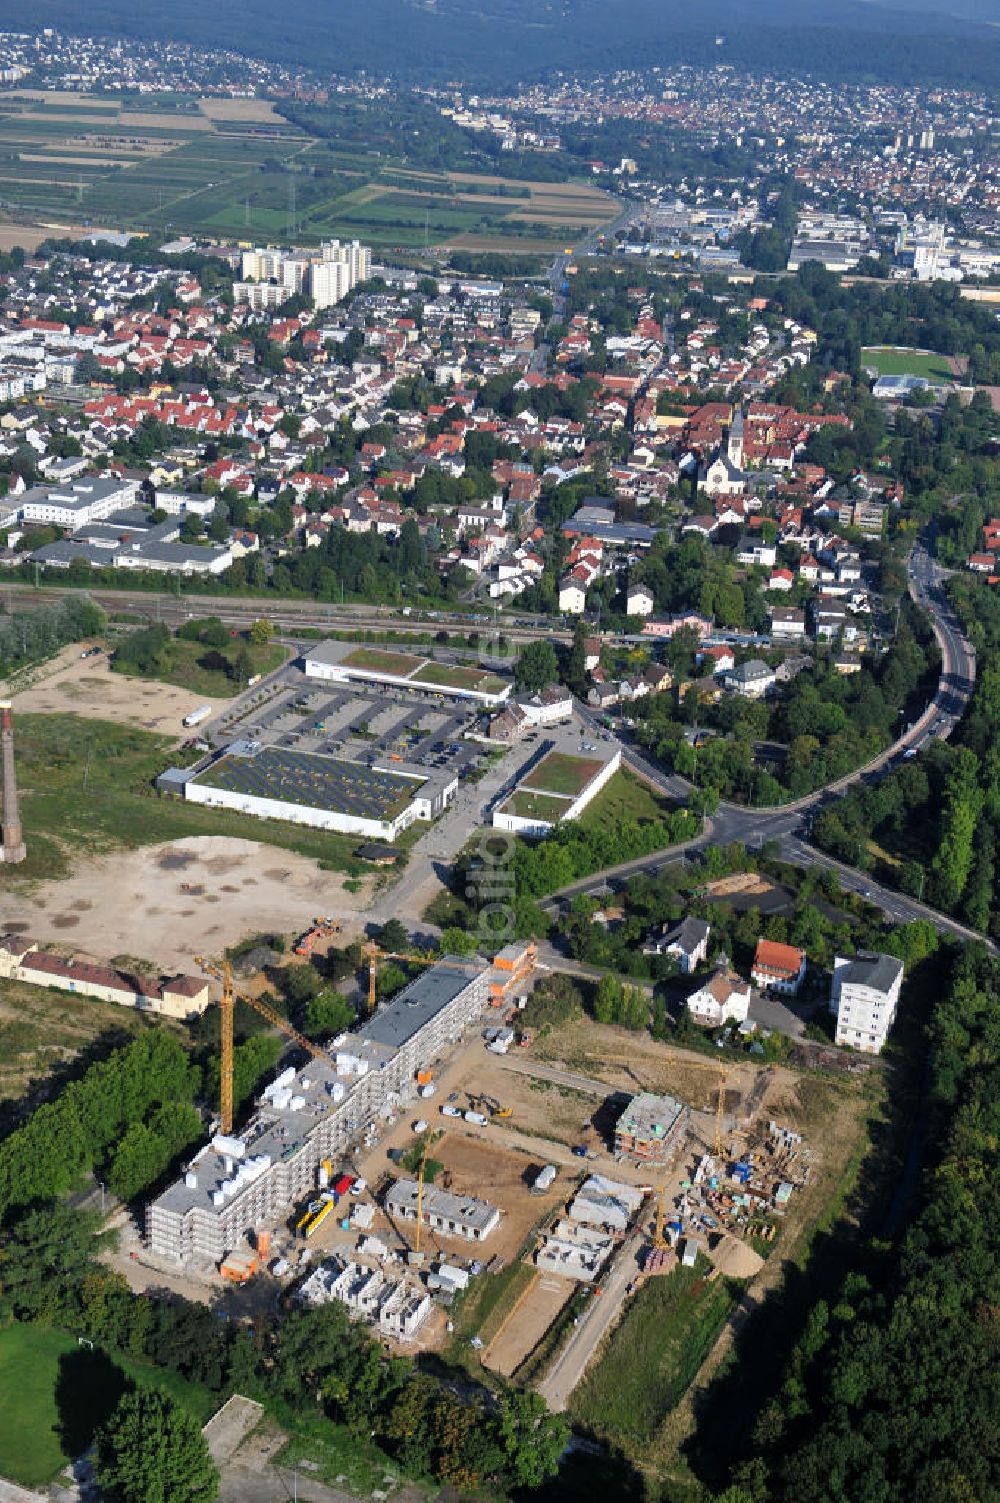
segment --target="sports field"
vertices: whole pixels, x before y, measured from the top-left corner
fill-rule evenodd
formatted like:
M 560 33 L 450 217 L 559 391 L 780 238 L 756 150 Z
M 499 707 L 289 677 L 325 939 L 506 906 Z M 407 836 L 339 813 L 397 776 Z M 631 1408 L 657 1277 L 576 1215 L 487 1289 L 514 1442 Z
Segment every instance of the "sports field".
M 130 1381 L 163 1388 L 203 1423 L 217 1406 L 208 1391 L 135 1359 L 113 1357 L 98 1349 L 79 1346 L 74 1336 L 37 1326 L 13 1324 L 0 1331 L 0 1468 L 2 1475 L 31 1488 L 49 1483 L 66 1465 L 88 1447 L 96 1428 L 106 1420 Z
M 522 786 L 554 794 L 560 794 L 574 797 L 580 793 L 601 769 L 604 764 L 598 760 L 573 756 L 552 750 L 523 781 Z
M 586 183 L 537 183 L 438 171 L 414 172 L 356 144 L 317 139 L 282 118 L 271 101 L 206 99 L 168 94 L 133 98 L 23 90 L 0 95 L 0 199 L 15 216 L 53 229 L 91 225 L 124 230 L 199 234 L 222 238 L 280 240 L 309 245 L 331 236 L 360 239 L 382 249 L 432 249 L 474 241 L 479 248 L 543 255 L 615 217 L 617 200 Z
M 861 350 L 862 365 L 877 372 L 878 376 L 910 375 L 924 378 L 934 384 L 951 383 L 956 379 L 946 356 L 923 350 L 888 347 L 868 347 Z

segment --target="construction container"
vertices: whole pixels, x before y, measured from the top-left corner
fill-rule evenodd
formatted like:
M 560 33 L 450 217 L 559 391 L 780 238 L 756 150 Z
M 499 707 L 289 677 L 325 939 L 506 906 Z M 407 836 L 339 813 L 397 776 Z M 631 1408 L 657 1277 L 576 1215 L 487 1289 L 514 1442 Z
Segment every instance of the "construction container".
M 557 1174 L 557 1167 L 552 1164 L 546 1164 L 538 1173 L 531 1186 L 531 1192 L 537 1194 L 543 1194 L 552 1186 Z
M 432 1070 L 421 1070 L 417 1072 L 416 1079 L 418 1086 L 426 1086 L 432 1082 Z
M 237 1284 L 243 1284 L 249 1281 L 257 1271 L 258 1265 L 258 1258 L 255 1252 L 243 1252 L 237 1251 L 229 1254 L 220 1266 L 220 1274 L 224 1280 Z
M 259 1258 L 263 1263 L 267 1259 L 270 1253 L 270 1230 L 267 1228 L 259 1228 L 255 1236 L 256 1248 Z

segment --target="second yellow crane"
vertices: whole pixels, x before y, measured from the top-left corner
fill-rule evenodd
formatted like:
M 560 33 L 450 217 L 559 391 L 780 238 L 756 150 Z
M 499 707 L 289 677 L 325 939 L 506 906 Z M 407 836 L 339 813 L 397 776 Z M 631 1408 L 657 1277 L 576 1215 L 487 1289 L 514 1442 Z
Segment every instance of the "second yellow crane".
M 267 1002 L 248 993 L 234 993 L 232 967 L 227 957 L 219 963 L 196 955 L 195 960 L 203 971 L 222 983 L 222 995 L 220 1002 L 220 1116 L 222 1133 L 227 1135 L 232 1132 L 234 1112 L 233 1092 L 234 1016 L 236 1001 L 244 1002 L 312 1056 L 328 1063 L 330 1056 L 325 1050 L 302 1034 Z

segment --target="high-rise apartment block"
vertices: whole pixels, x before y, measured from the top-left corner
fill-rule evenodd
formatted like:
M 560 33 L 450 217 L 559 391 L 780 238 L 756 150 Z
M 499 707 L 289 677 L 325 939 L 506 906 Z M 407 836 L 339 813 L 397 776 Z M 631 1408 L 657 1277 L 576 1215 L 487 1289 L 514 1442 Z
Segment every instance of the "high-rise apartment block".
M 317 309 L 329 308 L 343 299 L 354 286 L 368 278 L 371 267 L 371 249 L 355 240 L 349 243 L 332 240 L 322 243 L 319 252 L 287 251 L 273 247 L 247 249 L 241 255 L 241 280 L 234 285 L 235 301 L 246 303 L 256 310 L 274 309 L 295 294 L 307 295 Z

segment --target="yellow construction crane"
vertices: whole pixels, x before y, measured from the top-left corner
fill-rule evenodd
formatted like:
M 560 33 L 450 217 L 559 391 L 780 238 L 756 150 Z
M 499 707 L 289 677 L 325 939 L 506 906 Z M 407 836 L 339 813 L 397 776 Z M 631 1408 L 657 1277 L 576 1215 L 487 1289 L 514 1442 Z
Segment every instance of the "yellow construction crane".
M 375 941 L 369 941 L 361 949 L 362 958 L 368 961 L 369 969 L 368 1002 L 367 1012 L 370 1016 L 374 1011 L 376 1004 L 376 990 L 378 965 L 381 960 L 401 960 L 420 965 L 431 965 L 440 957 L 422 952 L 384 952 Z
M 417 1186 L 416 1231 L 414 1246 L 414 1252 L 420 1254 L 422 1224 L 422 1207 L 424 1183 L 427 1155 L 432 1142 L 435 1135 L 431 1129 L 425 1133 L 424 1144 L 419 1164 Z
M 220 1113 L 222 1134 L 232 1133 L 234 1111 L 233 1094 L 234 1011 L 236 1000 L 244 1002 L 312 1056 L 328 1064 L 330 1057 L 326 1051 L 302 1034 L 267 1002 L 250 994 L 234 992 L 231 964 L 227 958 L 218 963 L 196 955 L 195 961 L 205 973 L 220 981 L 223 986 L 220 1004 Z
M 653 1248 L 659 1251 L 667 1251 L 669 1245 L 666 1239 L 665 1231 L 667 1186 L 665 1182 L 661 1187 L 657 1200 L 652 1244 Z

